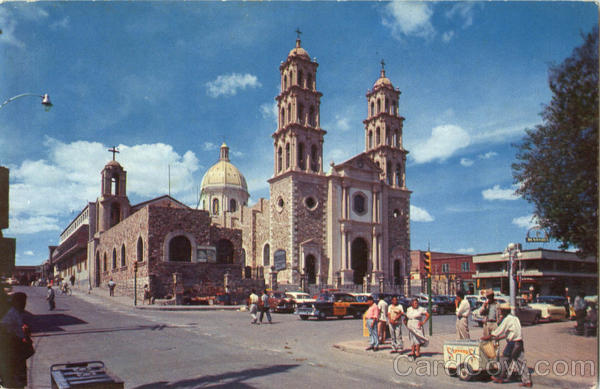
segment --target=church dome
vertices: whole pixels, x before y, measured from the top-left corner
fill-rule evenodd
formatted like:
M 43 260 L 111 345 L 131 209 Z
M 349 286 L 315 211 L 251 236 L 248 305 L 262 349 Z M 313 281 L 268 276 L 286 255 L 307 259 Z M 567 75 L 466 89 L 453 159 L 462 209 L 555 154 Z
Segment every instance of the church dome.
M 382 68 L 380 75 L 380 76 L 375 83 L 373 87 L 373 88 L 385 86 L 388 87 L 393 88 L 393 85 L 391 81 L 387 78 L 385 74 L 385 70 Z
M 305 49 L 301 47 L 300 43 L 300 39 L 296 39 L 296 47 L 290 51 L 288 57 L 292 57 L 296 56 L 298 57 L 302 57 L 305 59 L 310 60 L 310 57 L 308 53 Z
M 241 173 L 229 160 L 228 153 L 229 149 L 224 142 L 220 150 L 220 156 L 219 161 L 208 170 L 204 176 L 202 181 L 201 188 L 202 189 L 213 187 L 237 187 L 247 192 L 247 184 L 245 178 Z

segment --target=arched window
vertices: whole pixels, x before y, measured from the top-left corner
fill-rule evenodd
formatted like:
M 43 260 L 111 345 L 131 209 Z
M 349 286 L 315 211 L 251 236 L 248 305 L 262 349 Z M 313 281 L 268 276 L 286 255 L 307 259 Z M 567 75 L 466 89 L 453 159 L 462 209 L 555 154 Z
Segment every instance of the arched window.
M 393 173 L 393 170 L 391 162 L 388 159 L 386 166 L 386 171 L 387 175 L 386 177 L 387 183 L 388 185 L 392 185 L 393 181 L 392 177 Z
M 191 244 L 187 237 L 182 235 L 180 235 L 172 238 L 169 242 L 169 261 L 178 262 L 191 262 L 191 251 L 192 249 Z
M 110 227 L 112 227 L 119 223 L 121 215 L 120 216 L 121 211 L 120 206 L 118 203 L 113 203 L 110 208 Z
M 282 107 L 281 110 L 281 125 L 282 127 L 285 126 L 285 108 Z
M 395 175 L 396 181 L 395 183 L 397 187 L 402 187 L 402 179 L 401 168 L 399 164 L 397 164 L 396 167 L 396 171 Z
M 212 211 L 213 215 L 218 215 L 219 213 L 219 200 L 216 198 L 214 198 L 212 204 Z
M 301 87 L 305 87 L 303 85 L 303 73 L 304 72 L 300 71 L 298 73 L 298 80 L 297 84 Z
M 141 237 L 139 237 L 137 243 L 137 258 L 136 256 L 137 261 L 142 262 L 143 260 L 143 241 Z
M 286 145 L 286 170 L 289 169 L 290 165 L 290 145 L 288 142 Z
M 354 212 L 359 215 L 363 215 L 366 213 L 367 209 L 367 198 L 361 193 L 356 193 L 353 197 L 353 204 L 352 204 Z
M 368 134 L 368 147 L 369 149 L 373 147 L 372 140 L 373 142 L 373 135 L 372 131 L 369 131 Z
M 311 254 L 310 254 L 306 257 L 305 262 L 305 267 L 304 272 L 307 278 L 308 284 L 315 284 L 316 282 L 316 261 L 315 257 Z
M 368 116 L 374 116 L 375 114 L 375 107 L 374 102 L 371 102 L 370 109 L 370 115 Z
M 318 150 L 316 145 L 312 145 L 311 148 L 311 170 L 314 172 L 318 172 L 319 168 L 318 154 Z
M 281 172 L 282 168 L 282 155 L 283 153 L 281 145 L 278 149 L 277 169 L 278 172 Z
M 126 265 L 126 249 L 124 243 L 121 248 L 121 267 L 125 267 Z
M 290 122 L 292 121 L 291 108 L 291 103 L 288 103 L 287 111 L 287 115 L 286 115 L 289 123 Z
M 378 126 L 376 129 L 376 134 L 375 145 L 378 146 L 380 145 L 380 139 L 381 141 L 380 133 L 380 129 Z
M 303 143 L 299 143 L 298 145 L 297 154 L 297 160 L 298 166 L 301 170 L 305 170 L 306 169 L 304 145 Z
M 288 81 L 287 75 L 288 74 L 284 75 L 284 90 L 286 90 L 287 89 Z
M 392 105 L 393 110 L 392 114 L 395 115 L 399 114 L 398 113 L 397 108 L 397 103 L 395 100 Z
M 305 122 L 303 116 L 304 115 L 303 110 L 303 106 L 304 105 L 300 104 L 298 106 L 298 113 L 297 120 L 300 124 L 304 124 Z
M 119 195 L 119 176 L 116 174 L 111 177 L 111 189 L 110 194 L 115 195 Z
M 314 108 L 312 105 L 309 110 L 309 119 L 308 117 L 309 125 L 311 126 L 315 126 L 315 115 Z
M 230 199 L 229 206 L 229 211 L 232 212 L 236 212 L 237 208 L 237 203 L 235 199 Z
M 117 255 L 116 248 L 113 248 L 112 257 L 112 269 L 115 269 L 117 266 Z
M 390 113 L 391 115 L 390 103 L 389 105 L 389 100 L 385 99 L 385 107 L 386 113 Z
M 103 260 L 103 269 L 105 272 L 108 271 L 107 262 L 107 257 L 106 253 L 104 253 Z
M 224 239 L 220 239 L 216 245 L 216 249 L 217 263 L 228 264 L 234 264 L 234 247 L 230 240 Z
M 398 130 L 396 130 L 396 142 L 395 146 L 399 148 L 401 147 L 401 140 L 400 131 Z
M 377 113 L 380 113 L 381 111 L 381 100 L 379 99 L 377 99 Z
M 307 81 L 306 85 L 308 89 L 312 90 L 313 88 L 312 75 L 310 72 L 307 76 Z
M 264 245 L 263 252 L 263 265 L 266 267 L 270 266 L 270 247 L 268 243 Z

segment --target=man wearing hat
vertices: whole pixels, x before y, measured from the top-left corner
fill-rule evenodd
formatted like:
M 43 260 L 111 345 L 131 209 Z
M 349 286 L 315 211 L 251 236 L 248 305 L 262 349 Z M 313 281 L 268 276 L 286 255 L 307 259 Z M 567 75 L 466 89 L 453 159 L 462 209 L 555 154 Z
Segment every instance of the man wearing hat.
M 497 304 L 494 297 L 494 293 L 492 289 L 487 289 L 485 292 L 486 300 L 481 309 L 480 314 L 484 319 L 483 336 L 487 336 L 491 334 L 491 332 L 497 328 L 498 314 Z
M 458 339 L 470 339 L 468 324 L 468 317 L 470 313 L 470 306 L 469 301 L 465 298 L 465 294 L 463 290 L 459 290 L 456 295 L 456 301 L 455 299 L 456 309 L 456 314 L 457 318 L 456 325 L 457 335 Z
M 498 327 L 489 334 L 491 335 L 483 336 L 481 340 L 499 339 L 506 338 L 507 344 L 503 351 L 500 361 L 500 373 L 497 377 L 492 376 L 492 380 L 496 383 L 503 383 L 507 382 L 509 368 L 513 363 L 518 374 L 520 374 L 522 383 L 520 385 L 526 387 L 532 387 L 531 377 L 525 361 L 524 348 L 520 321 L 517 317 L 511 314 L 511 308 L 509 304 L 501 304 L 498 308 L 500 312 L 500 318 L 501 322 Z

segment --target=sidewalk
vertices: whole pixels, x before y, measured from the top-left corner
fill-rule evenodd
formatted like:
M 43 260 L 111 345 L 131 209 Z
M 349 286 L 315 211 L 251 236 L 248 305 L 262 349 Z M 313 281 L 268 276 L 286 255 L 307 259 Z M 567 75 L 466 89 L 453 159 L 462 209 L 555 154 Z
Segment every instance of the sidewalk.
M 525 345 L 525 354 L 528 367 L 533 370 L 532 379 L 535 384 L 564 388 L 585 388 L 596 387 L 598 376 L 598 339 L 594 337 L 584 337 L 574 335 L 575 322 L 568 321 L 564 322 L 546 323 L 522 328 Z M 391 346 L 388 342 L 380 348 L 378 352 L 364 351 L 368 343 L 368 338 L 363 338 L 339 343 L 332 346 L 340 350 L 390 361 L 396 358 L 398 354 L 390 354 Z M 443 342 L 456 340 L 456 334 L 438 334 L 434 333 L 427 347 L 422 349 L 422 356 L 416 361 L 443 361 Z M 470 327 L 470 339 L 479 339 L 482 335 L 482 328 L 476 327 Z M 403 336 L 405 351 L 402 355 L 408 354 L 410 350 L 406 329 L 404 329 Z M 501 342 L 501 351 L 506 343 Z
M 139 310 L 162 311 L 197 311 L 236 310 L 241 310 L 246 307 L 242 305 L 224 306 L 226 305 L 158 305 L 154 304 L 150 305 L 143 305 L 141 300 L 137 300 L 137 306 L 134 306 L 133 297 L 121 295 L 110 296 L 108 289 L 98 288 L 93 288 L 89 293 L 80 289 L 74 288 L 72 291 L 74 296 L 95 304 L 111 305 L 115 303 L 123 306 L 127 306 Z

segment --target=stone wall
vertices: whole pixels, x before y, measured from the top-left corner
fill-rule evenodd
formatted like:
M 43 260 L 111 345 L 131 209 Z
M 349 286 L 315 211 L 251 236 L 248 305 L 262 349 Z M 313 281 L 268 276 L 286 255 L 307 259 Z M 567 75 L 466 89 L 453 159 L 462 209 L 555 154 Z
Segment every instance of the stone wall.
M 383 215 L 387 225 L 388 247 L 388 252 L 384 254 L 388 257 L 388 265 L 386 269 L 386 280 L 390 282 L 394 282 L 393 264 L 395 260 L 399 259 L 403 261 L 402 264 L 405 276 L 408 276 L 410 272 L 410 245 L 409 222 L 409 204 L 408 199 L 403 196 L 389 196 L 396 194 L 387 190 L 387 215 Z M 397 210 L 397 215 L 393 212 Z
M 294 252 L 292 231 L 293 227 L 293 215 L 292 210 L 294 198 L 293 181 L 290 174 L 274 182 L 271 182 L 270 191 L 271 198 L 270 205 L 270 232 L 269 237 L 271 257 L 270 266 L 273 266 L 273 254 L 278 250 L 284 250 L 286 253 L 286 262 L 289 269 L 280 272 L 282 277 L 287 277 L 291 270 L 293 260 L 297 262 L 297 258 L 293 259 Z M 265 269 L 265 278 L 269 280 L 269 270 Z M 283 206 L 279 201 L 283 199 Z

